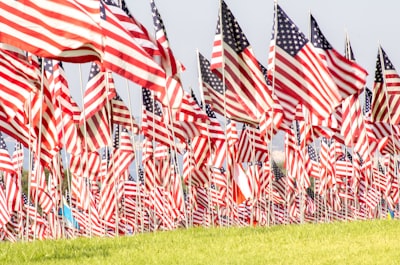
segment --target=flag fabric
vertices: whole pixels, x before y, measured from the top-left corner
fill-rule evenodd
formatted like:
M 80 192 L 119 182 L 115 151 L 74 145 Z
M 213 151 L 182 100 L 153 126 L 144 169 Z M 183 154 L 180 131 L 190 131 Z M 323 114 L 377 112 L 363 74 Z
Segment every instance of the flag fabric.
M 151 140 L 154 140 L 158 142 L 167 146 L 173 145 L 174 141 L 172 134 L 168 128 L 164 121 L 163 114 L 160 106 L 158 102 L 152 98 L 152 94 L 150 90 L 145 88 L 142 88 L 143 107 L 142 108 L 143 113 L 142 114 L 142 130 L 143 134 Z
M 364 69 L 353 60 L 348 59 L 335 50 L 327 40 L 323 34 L 315 18 L 310 14 L 311 32 L 311 36 L 310 40 L 316 49 L 315 49 L 319 54 L 322 60 L 325 62 L 331 76 L 338 88 L 340 94 L 343 99 L 351 95 L 360 93 L 364 87 L 366 82 L 367 71 Z
M 364 116 L 368 117 L 371 113 L 370 114 L 371 110 L 373 94 L 372 91 L 368 88 L 366 87 L 364 91 L 365 95 L 365 101 L 363 111 Z
M 220 77 L 224 76 L 227 87 L 234 92 L 236 99 L 247 112 L 254 118 L 259 119 L 263 113 L 271 109 L 273 102 L 271 93 L 267 87 L 266 81 L 260 68 L 260 64 L 255 57 L 250 44 L 233 14 L 224 1 L 221 1 L 220 12 L 213 46 L 213 50 L 210 69 Z
M 400 124 L 400 113 L 399 109 L 400 99 L 400 78 L 396 71 L 396 70 L 385 51 L 380 46 L 377 59 L 375 75 L 374 86 L 374 90 L 372 102 L 372 110 L 371 117 L 372 121 L 377 121 L 384 122 L 392 124 Z
M 133 161 L 135 155 L 132 142 L 129 134 L 126 128 L 122 127 L 121 130 L 117 124 L 116 126 L 114 137 L 114 145 L 113 154 L 110 161 L 109 160 L 109 165 L 105 179 L 105 183 L 107 183 L 107 185 L 114 180 L 120 178 L 126 172 Z
M 100 24 L 104 37 L 104 49 L 103 66 L 108 69 L 138 84 L 161 94 L 165 94 L 166 78 L 165 72 L 135 40 L 131 35 L 124 27 L 121 22 L 115 14 L 120 8 L 111 0 L 102 0 L 100 3 Z
M 158 47 L 161 54 L 161 64 L 166 73 L 167 76 L 173 76 L 185 70 L 184 66 L 175 58 L 170 47 L 165 28 L 163 21 L 155 3 L 154 0 L 151 0 L 150 3 L 153 19 L 154 29 Z
M 2 134 L 0 131 L 0 169 L 1 171 L 5 171 L 11 173 L 15 173 L 13 164 L 4 139 Z
M 0 49 L 0 104 L 10 120 L 14 118 L 18 110 L 23 110 L 25 105 L 29 100 L 31 92 L 35 92 L 38 90 L 40 79 L 33 66 L 26 61 L 14 55 L 6 50 Z
M 120 96 L 119 96 L 117 92 L 115 96 L 111 101 L 111 113 L 112 123 L 120 125 L 126 128 L 134 134 L 138 134 L 139 132 L 139 127 L 136 121 L 132 115 L 129 109 L 125 104 Z
M 42 106 L 44 115 L 42 115 L 46 122 L 45 127 L 48 135 L 46 139 L 52 136 L 50 133 L 57 134 L 57 140 L 55 140 L 59 149 L 64 147 L 66 151 L 70 153 L 80 153 L 82 149 L 82 144 L 81 139 L 78 135 L 78 131 L 74 121 L 74 114 L 72 110 L 73 103 L 72 103 L 68 84 L 64 70 L 61 62 L 49 59 L 43 59 L 45 73 L 44 74 L 48 81 L 48 90 L 45 101 Z M 53 128 L 49 125 L 54 125 L 53 131 L 49 129 Z M 53 116 L 51 111 L 53 108 Z
M 234 92 L 230 90 L 223 86 L 223 82 L 221 80 L 216 74 L 211 71 L 210 66 L 210 62 L 200 53 L 198 53 L 198 58 L 201 76 L 200 77 L 204 95 L 204 100 L 206 104 L 210 105 L 215 112 L 221 115 L 226 116 L 231 119 L 237 121 L 244 121 L 248 123 L 253 123 L 253 124 L 257 122 L 257 118 L 250 113 L 236 100 L 236 96 Z
M 235 163 L 234 170 L 232 186 L 233 184 L 233 197 L 236 203 L 239 204 L 248 199 L 252 197 L 252 191 L 249 185 L 248 178 L 248 177 L 245 172 L 242 165 L 238 163 Z
M 244 125 L 240 136 L 238 145 L 236 161 L 241 162 L 253 162 L 260 161 L 265 162 L 268 158 L 268 153 L 269 153 L 267 144 L 261 136 L 260 131 L 258 127 L 256 128 L 249 126 Z
M 44 0 L 30 1 L 25 0 L 21 1 L 6 0 L 0 3 L 0 15 L 3 19 L 0 23 L 2 30 L 0 37 L 0 42 L 7 43 L 42 57 L 51 58 L 59 60 L 80 63 L 101 60 L 103 47 L 103 36 L 100 27 L 96 18 L 100 16 L 99 4 L 95 1 L 67 0 L 58 0 L 49 2 Z
M 2 187 L 0 185 L 0 227 L 4 228 L 3 227 L 9 222 L 11 216 L 7 206 L 6 196 Z
M 100 111 L 116 94 L 114 86 L 114 82 L 112 79 L 111 74 L 106 72 L 102 71 L 97 63 L 92 62 L 89 73 L 89 77 L 83 97 L 83 111 L 81 117 L 81 123 L 86 119 L 90 119 L 93 115 Z
M 127 6 L 125 0 L 119 0 L 120 5 L 121 9 L 119 10 L 116 9 L 114 15 L 120 20 L 122 24 L 128 31 L 141 47 L 152 57 L 160 55 L 159 47 L 157 47 L 155 39 L 149 34 L 147 29 L 132 15 Z
M 276 5 L 275 19 L 269 53 L 268 67 L 270 80 L 274 80 L 274 89 L 279 90 L 286 94 L 286 98 L 294 105 L 302 104 L 314 114 L 322 118 L 327 118 L 339 104 L 342 98 L 339 93 L 338 87 L 332 78 L 329 70 L 311 43 L 279 5 Z

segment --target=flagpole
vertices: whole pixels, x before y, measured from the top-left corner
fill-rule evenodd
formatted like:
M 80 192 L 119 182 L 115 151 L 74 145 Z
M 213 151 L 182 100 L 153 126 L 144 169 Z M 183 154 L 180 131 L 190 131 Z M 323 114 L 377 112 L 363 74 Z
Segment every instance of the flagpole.
M 39 111 L 40 115 L 39 122 L 39 129 L 37 147 L 37 165 L 40 170 L 41 162 L 40 158 L 41 156 L 41 140 L 42 132 L 43 106 L 44 92 L 43 94 L 44 86 L 44 62 L 42 62 L 41 69 L 41 81 L 40 88 L 41 102 Z M 38 193 L 39 183 L 36 183 L 35 192 L 35 208 L 34 233 L 33 240 L 35 240 L 37 235 L 36 236 L 37 217 L 36 219 L 37 214 L 38 198 Z M 37 174 L 37 170 L 35 173 L 35 177 L 38 178 L 40 177 Z
M 393 164 L 394 170 L 394 172 L 398 172 L 398 163 L 396 163 L 397 152 L 398 148 L 395 141 L 394 136 L 392 119 L 392 115 L 391 111 L 389 107 L 389 103 L 387 87 L 385 75 L 384 71 L 386 71 L 385 66 L 385 62 L 383 57 L 382 48 L 380 44 L 378 42 L 379 50 L 380 62 L 381 66 L 381 70 L 385 94 L 387 109 L 388 109 L 389 121 L 391 133 L 391 137 L 393 145 L 393 154 L 394 160 L 393 158 L 394 166 Z M 397 175 L 398 184 L 397 187 L 400 191 L 400 175 L 398 174 Z
M 84 101 L 83 83 L 82 78 L 82 73 L 81 64 L 78 64 L 79 74 L 80 87 L 82 100 L 82 109 L 83 119 L 84 133 L 85 151 L 83 152 L 86 165 L 88 165 L 88 151 L 87 136 L 86 117 L 86 113 Z M 89 221 L 86 220 L 87 224 L 89 224 L 89 236 L 91 239 L 92 235 L 92 229 L 91 220 Z M 89 214 L 89 218 L 91 218 L 91 208 L 89 204 L 89 208 L 88 210 Z M 89 189 L 88 192 L 90 193 L 89 185 L 85 185 L 85 189 Z M 80 168 L 83 173 L 82 164 L 83 163 L 80 163 Z M 87 177 L 82 175 L 83 179 Z M 71 203 L 72 201 L 72 193 L 71 195 Z M 87 183 L 85 180 L 85 184 Z
M 199 80 L 199 86 L 201 99 L 203 107 L 203 110 L 206 111 L 206 104 L 205 99 L 203 86 L 201 69 L 199 57 L 199 51 L 200 50 L 196 49 L 197 61 L 197 65 Z M 209 134 L 209 128 L 207 125 L 207 132 L 208 144 L 210 152 L 211 159 L 213 162 L 212 157 L 216 155 L 212 152 L 210 135 Z M 209 203 L 208 207 L 212 217 L 212 227 L 214 227 L 214 214 L 211 210 L 210 204 Z M 208 171 L 209 175 L 209 182 L 214 180 L 214 176 L 213 176 L 212 172 Z M 225 134 L 226 148 L 227 148 L 226 132 Z M 219 212 L 218 212 L 217 213 L 218 218 L 219 216 Z M 219 210 L 219 206 L 217 206 L 218 211 Z M 226 125 L 225 123 L 225 127 L 226 129 Z M 209 195 L 209 191 L 208 189 L 208 193 Z
M 29 106 L 29 137 L 28 142 L 29 146 L 28 155 L 28 172 L 27 176 L 28 180 L 27 197 L 27 205 L 29 205 L 30 199 L 31 180 L 32 162 L 32 150 L 33 146 L 32 137 L 32 122 L 33 124 L 32 117 L 32 93 L 30 93 Z M 26 206 L 27 209 L 26 214 L 26 240 L 28 243 L 29 239 L 29 212 L 31 209 Z M 24 235 L 21 236 L 24 237 Z M 21 180 L 22 182 L 22 177 Z
M 130 121 L 132 133 L 131 139 L 134 141 L 131 141 L 133 145 L 133 149 L 135 150 L 135 161 L 134 159 L 136 175 L 137 176 L 136 183 L 137 190 L 136 197 L 136 201 L 138 201 L 138 204 L 141 205 L 141 198 L 140 194 L 139 175 L 138 155 L 135 137 L 133 133 L 134 128 L 133 124 L 133 120 L 130 116 Z M 126 87 L 128 95 L 128 101 L 130 113 L 132 113 L 131 93 L 130 92 L 129 83 L 128 79 L 124 79 L 126 80 Z M 137 214 L 135 214 L 135 224 L 136 226 L 138 222 L 137 218 Z M 141 215 L 141 221 L 142 227 L 144 222 L 142 214 Z M 140 124 L 138 124 L 139 129 L 140 131 Z M 142 97 L 140 97 L 140 101 L 142 101 Z M 140 102 L 140 106 L 142 106 L 142 102 Z M 141 117 L 139 119 L 140 123 L 141 121 Z M 142 212 L 140 209 L 140 213 Z M 138 205 L 135 206 L 138 207 Z M 143 228 L 142 231 L 143 233 Z M 141 111 L 140 114 L 141 115 Z
M 224 122 L 224 130 L 226 144 L 228 142 L 227 139 L 226 127 L 227 127 L 226 101 L 226 94 L 225 65 L 225 60 L 224 43 L 223 38 L 224 34 L 222 10 L 222 6 L 223 0 L 219 0 L 219 23 L 222 48 L 221 53 L 223 54 L 221 55 L 222 61 L 222 70 L 221 72 L 222 76 L 221 80 L 222 78 L 223 96 Z M 232 186 L 230 182 L 231 182 L 231 174 L 232 172 L 235 176 L 235 169 L 236 168 L 231 165 L 229 165 L 229 162 L 233 163 L 233 162 L 228 154 L 228 149 L 227 147 L 226 151 L 227 183 L 227 190 L 229 191 L 230 187 Z M 229 227 L 231 223 L 230 216 L 230 207 L 231 207 L 230 203 L 233 203 L 233 201 L 231 202 L 230 198 L 228 198 L 227 207 L 228 221 L 228 225 Z M 233 172 L 229 171 L 231 167 Z M 232 195 L 233 193 L 234 192 L 232 188 Z
M 269 169 L 270 173 L 269 176 L 270 180 L 268 183 L 268 187 L 269 189 L 268 194 L 268 198 L 267 221 L 268 228 L 271 224 L 271 218 L 274 218 L 273 224 L 275 221 L 275 214 L 273 198 L 273 182 L 274 180 L 273 175 L 271 170 L 272 162 L 272 133 L 273 127 L 271 127 L 271 135 L 270 133 L 271 139 L 269 159 Z M 278 0 L 274 0 L 274 25 L 273 32 L 274 30 L 273 45 L 274 48 L 272 52 L 273 53 L 272 60 L 272 95 L 276 94 L 275 93 L 275 86 L 276 82 L 275 78 L 276 56 L 276 42 L 278 26 L 277 12 Z M 285 204 L 287 204 L 287 197 L 286 190 L 287 190 L 285 187 Z M 273 108 L 272 110 L 272 117 L 273 115 Z

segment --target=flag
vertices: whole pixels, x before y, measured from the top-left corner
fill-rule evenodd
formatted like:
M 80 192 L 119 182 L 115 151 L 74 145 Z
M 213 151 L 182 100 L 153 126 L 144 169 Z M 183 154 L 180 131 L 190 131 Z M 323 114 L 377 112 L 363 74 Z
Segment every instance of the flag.
M 251 116 L 258 120 L 263 113 L 271 109 L 273 104 L 271 93 L 268 88 L 259 63 L 255 57 L 250 44 L 233 14 L 224 1 L 221 1 L 220 12 L 213 46 L 213 50 L 210 69 L 221 78 L 224 76 L 227 87 L 234 92 L 237 101 Z
M 210 62 L 200 53 L 198 53 L 198 57 L 200 72 L 201 74 L 200 79 L 203 90 L 205 104 L 210 105 L 215 112 L 223 116 L 226 116 L 231 119 L 237 121 L 243 121 L 249 123 L 256 123 L 257 121 L 256 117 L 252 116 L 252 114 L 247 112 L 237 100 L 234 92 L 230 90 L 223 86 L 223 83 L 219 77 L 214 73 L 210 69 Z
M 117 92 L 115 96 L 111 101 L 111 113 L 112 123 L 120 125 L 126 128 L 132 132 L 134 134 L 138 134 L 139 132 L 139 127 L 136 121 L 132 115 L 129 109 L 125 104 L 120 96 L 119 96 Z
M 125 28 L 132 36 L 141 47 L 152 57 L 160 55 L 159 47 L 157 47 L 155 39 L 150 35 L 145 27 L 132 15 L 127 6 L 125 0 L 119 0 L 120 5 L 121 9 L 115 9 L 115 16 L 120 20 L 122 24 Z
M 341 99 L 337 85 L 331 77 L 330 72 L 311 43 L 294 23 L 287 15 L 279 5 L 276 5 L 275 19 L 274 23 L 268 63 L 269 79 L 274 81 L 274 89 L 286 93 L 286 97 L 294 105 L 302 104 L 314 114 L 322 118 L 327 118 L 340 103 Z
M 11 216 L 7 206 L 6 196 L 2 187 L 0 185 L 0 227 L 4 228 L 3 227 L 9 222 Z
M 152 94 L 150 90 L 142 87 L 143 108 L 142 106 L 142 131 L 145 136 L 152 140 L 154 140 L 167 146 L 172 145 L 174 141 L 171 133 L 164 121 L 163 114 L 159 103 L 152 98 Z
M 114 81 L 112 80 L 111 73 L 101 71 L 99 66 L 96 62 L 92 62 L 90 67 L 89 76 L 85 91 L 83 97 L 83 108 L 84 112 L 82 112 L 81 117 L 81 123 L 86 119 L 90 119 L 93 115 L 100 111 L 103 107 L 107 105 L 107 102 L 113 98 L 116 94 L 114 86 Z
M 311 26 L 311 36 L 310 40 L 316 49 L 315 50 L 319 53 L 320 57 L 325 63 L 333 80 L 336 84 L 340 94 L 343 99 L 351 95 L 360 93 L 364 87 L 366 82 L 367 71 L 364 69 L 353 60 L 348 59 L 336 51 L 327 40 L 320 29 L 314 17 L 310 14 Z
M 0 104 L 10 120 L 14 118 L 18 110 L 23 110 L 26 103 L 29 99 L 31 92 L 37 92 L 40 82 L 38 73 L 35 72 L 34 67 L 27 62 L 17 57 L 8 51 L 0 49 Z
M 365 102 L 363 110 L 364 117 L 365 116 L 371 115 L 370 114 L 372 103 L 373 94 L 371 90 L 370 89 L 366 87 L 364 91 L 365 95 Z
M 2 134 L 0 131 L 0 169 L 1 171 L 5 171 L 11 173 L 15 173 L 13 163 L 12 163 L 10 155 L 7 149 L 7 147 Z
M 372 121 L 379 121 L 388 123 L 393 124 L 400 124 L 400 113 L 399 109 L 400 99 L 400 78 L 397 73 L 395 68 L 388 57 L 385 51 L 380 46 L 377 58 L 374 85 L 374 89 L 372 105 L 372 112 L 371 117 Z
M 66 151 L 70 153 L 80 153 L 82 149 L 82 143 L 80 138 L 78 135 L 78 131 L 74 121 L 73 104 L 64 70 L 61 62 L 55 60 L 45 59 L 43 61 L 44 65 L 45 75 L 48 80 L 49 88 L 46 94 L 47 97 L 46 102 L 48 104 L 43 103 L 43 118 L 47 117 L 48 124 L 54 125 L 53 132 L 57 134 L 58 142 L 57 140 L 58 148 L 65 148 Z M 51 132 L 50 126 L 46 126 L 46 131 Z M 53 108 L 53 115 L 51 112 L 51 108 Z M 48 134 L 47 138 L 52 135 Z
M 150 57 L 123 26 L 118 18 L 114 14 L 118 12 L 119 7 L 111 0 L 102 0 L 100 3 L 100 24 L 104 37 L 104 49 L 103 66 L 108 69 L 136 83 L 149 89 L 153 90 L 162 95 L 165 95 L 166 77 L 165 71 Z
M 265 162 L 268 158 L 268 147 L 262 136 L 258 127 L 256 128 L 249 126 L 244 125 L 240 136 L 238 145 L 236 161 L 241 162 L 251 162 L 260 161 Z
M 98 1 L 89 1 L 57 0 L 49 2 L 45 0 L 31 1 L 24 0 L 20 1 L 7 0 L 0 3 L 0 15 L 2 18 L 0 25 L 2 29 L 0 36 L 0 42 L 4 42 L 42 57 L 51 58 L 59 60 L 80 63 L 101 60 L 103 47 L 103 36 L 98 23 L 98 18 L 100 14 Z
M 109 102 L 115 95 L 115 89 L 107 89 L 107 85 L 113 84 L 113 83 L 106 72 L 101 72 L 99 67 L 94 63 L 92 63 L 89 75 L 89 80 L 86 86 L 84 97 L 83 109 L 80 120 L 80 131 L 81 139 L 87 142 L 82 146 L 87 146 L 87 150 L 94 151 L 105 146 L 110 146 L 111 142 L 110 121 L 109 115 L 110 113 Z M 85 111 L 87 107 L 88 112 Z
M 173 76 L 185 70 L 184 66 L 175 58 L 169 44 L 164 24 L 160 14 L 155 4 L 154 0 L 151 0 L 150 2 L 153 19 L 154 29 L 158 47 L 161 54 L 161 64 L 166 73 L 167 76 Z

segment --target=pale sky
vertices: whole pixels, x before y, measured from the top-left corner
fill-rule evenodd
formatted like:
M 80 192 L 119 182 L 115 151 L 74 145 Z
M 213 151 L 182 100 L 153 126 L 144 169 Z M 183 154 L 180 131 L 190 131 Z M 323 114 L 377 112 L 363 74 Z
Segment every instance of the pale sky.
M 398 28 L 400 24 L 400 2 L 393 0 L 367 1 L 355 0 L 320 1 L 315 0 L 282 0 L 277 2 L 299 28 L 308 36 L 309 30 L 309 12 L 313 14 L 326 38 L 336 50 L 343 53 L 344 47 L 345 34 L 348 33 L 357 62 L 365 68 L 368 72 L 367 86 L 372 88 L 378 45 L 380 43 L 396 68 L 400 70 L 400 54 L 399 50 L 400 34 Z M 196 48 L 210 60 L 219 10 L 219 0 L 155 0 L 157 6 L 165 25 L 171 47 L 175 55 L 184 65 L 186 69 L 181 76 L 184 89 L 188 91 L 192 88 L 199 96 L 198 74 L 196 54 Z M 273 12 L 274 2 L 262 0 L 225 0 L 248 39 L 258 60 L 266 66 L 273 22 Z M 149 31 L 153 33 L 153 24 L 149 0 L 126 0 L 131 12 Z M 67 64 L 66 69 L 73 97 L 79 102 L 81 101 L 78 66 Z M 131 108 L 136 116 L 140 115 L 140 87 L 130 82 L 129 87 L 132 106 Z M 126 81 L 114 75 L 118 92 L 128 105 L 128 96 Z M 82 77 L 84 87 L 88 78 L 88 65 L 82 65 L 83 72 Z

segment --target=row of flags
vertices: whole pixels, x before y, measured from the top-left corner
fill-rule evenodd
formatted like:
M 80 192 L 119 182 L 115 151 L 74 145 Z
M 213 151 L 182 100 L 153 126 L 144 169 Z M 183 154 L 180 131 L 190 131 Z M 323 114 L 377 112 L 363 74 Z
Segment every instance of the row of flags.
M 193 226 L 247 226 L 380 218 L 388 213 L 395 217 L 399 216 L 398 145 L 397 89 L 399 77 L 384 50 L 379 48 L 373 92 L 366 87 L 367 71 L 357 64 L 348 39 L 344 56 L 333 48 L 322 32 L 315 18 L 310 16 L 311 33 L 308 39 L 279 5 L 275 4 L 275 15 L 268 60 L 266 68 L 257 60 L 245 35 L 225 1 L 221 1 L 219 17 L 210 61 L 198 51 L 201 100 L 181 87 L 180 75 L 186 68 L 173 56 L 160 14 L 153 0 L 150 1 L 154 24 L 155 37 L 134 17 L 123 0 L 118 3 L 111 0 L 91 1 L 12 1 L 5 0 L 0 3 L 2 31 L 0 35 L 0 131 L 11 137 L 18 143 L 11 157 L 0 134 L 0 239 L 12 241 L 84 236 L 109 236 Z M 92 62 L 81 108 L 72 98 L 62 63 L 66 61 L 75 63 Z M 142 86 L 142 110 L 139 122 L 132 117 L 132 112 L 119 95 L 113 79 L 114 73 Z M 272 140 L 279 131 L 285 134 L 283 171 L 271 156 Z M 27 152 L 29 163 L 27 181 L 22 175 L 24 157 Z M 21 184 L 28 182 L 27 189 Z

